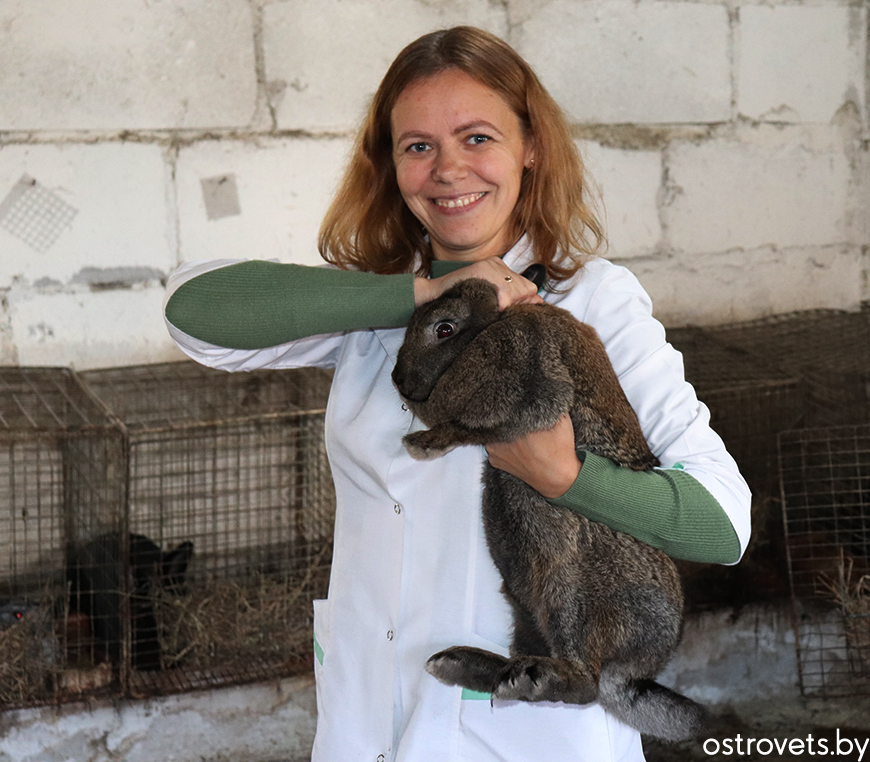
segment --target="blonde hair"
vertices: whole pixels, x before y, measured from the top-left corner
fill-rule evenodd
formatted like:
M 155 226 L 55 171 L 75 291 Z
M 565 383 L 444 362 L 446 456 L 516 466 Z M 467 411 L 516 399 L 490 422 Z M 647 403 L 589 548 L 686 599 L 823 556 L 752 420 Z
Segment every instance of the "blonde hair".
M 401 51 L 382 80 L 357 137 L 349 165 L 319 232 L 319 249 L 324 259 L 343 268 L 355 268 L 378 273 L 396 273 L 414 270 L 416 254 L 420 255 L 419 273 L 427 274 L 433 256 L 422 226 L 405 204 L 396 181 L 391 130 L 391 113 L 400 94 L 413 82 L 453 68 L 462 71 L 500 95 L 518 117 L 526 138 L 534 145 L 534 167 L 523 171 L 519 196 L 511 222 L 516 239 L 525 231 L 531 238 L 535 261 L 545 264 L 549 280 L 562 281 L 575 274 L 603 243 L 603 231 L 589 203 L 585 170 L 561 110 L 525 61 L 508 44 L 486 31 L 461 25 L 422 36 Z

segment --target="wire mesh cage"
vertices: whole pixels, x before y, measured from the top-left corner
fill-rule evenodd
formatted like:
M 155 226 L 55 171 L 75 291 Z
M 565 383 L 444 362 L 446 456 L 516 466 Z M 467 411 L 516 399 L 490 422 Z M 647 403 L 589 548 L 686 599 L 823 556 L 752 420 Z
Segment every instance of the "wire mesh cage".
M 779 492 L 776 441 L 779 432 L 796 426 L 803 420 L 806 390 L 800 375 L 779 366 L 776 355 L 752 352 L 740 339 L 740 328 L 734 326 L 727 329 L 711 329 L 689 328 L 669 332 L 670 342 L 683 353 L 686 376 L 711 411 L 711 426 L 719 433 L 755 494 L 771 495 Z M 753 333 L 756 325 L 742 326 Z
M 324 411 L 332 375 L 320 369 L 226 374 L 186 362 L 75 373 L 65 369 L 0 368 L 0 709 L 78 699 L 85 695 L 141 697 L 288 675 L 311 669 L 311 600 L 326 597 L 332 546 L 334 494 L 323 442 Z
M 61 696 L 77 697 L 83 690 L 111 691 L 112 671 L 81 669 L 81 660 L 93 659 L 89 622 L 86 628 L 71 611 L 67 575 L 70 547 L 90 536 L 121 531 L 125 519 L 126 451 L 124 433 L 70 370 L 55 368 L 0 368 L 0 708 L 51 702 Z
M 832 310 L 814 310 L 782 315 L 742 324 L 735 324 L 712 329 L 716 338 L 730 346 L 741 349 L 776 366 L 784 373 L 800 379 L 805 391 L 801 418 L 796 427 L 821 427 L 851 424 L 870 420 L 870 308 L 855 312 Z
M 689 604 L 743 603 L 789 595 L 790 586 L 784 533 L 778 438 L 782 431 L 870 422 L 870 310 L 857 311 L 817 310 L 713 327 L 669 330 L 670 341 L 683 352 L 686 374 L 711 412 L 711 425 L 722 437 L 752 490 L 752 539 L 742 562 L 736 567 L 702 567 L 682 563 Z
M 870 424 L 789 431 L 779 436 L 785 528 L 801 686 L 805 695 L 830 696 L 870 695 Z
M 782 535 L 776 438 L 780 431 L 799 425 L 803 418 L 806 391 L 801 378 L 780 368 L 773 356 L 757 355 L 737 342 L 733 345 L 721 339 L 717 328 L 684 328 L 667 332 L 671 343 L 682 352 L 686 377 L 693 385 L 698 396 L 710 409 L 710 425 L 722 438 L 729 452 L 735 459 L 752 492 L 752 539 L 741 564 L 729 567 L 678 561 L 688 607 L 693 610 L 735 605 L 787 595 L 788 584 L 781 544 Z M 739 339 L 736 329 L 732 336 Z
M 331 378 L 329 372 L 317 369 L 227 374 L 187 362 L 85 372 L 84 382 L 126 428 L 129 445 L 128 514 L 124 548 L 130 572 L 127 635 L 128 695 L 142 696 L 287 675 L 308 669 L 312 650 L 311 600 L 326 596 L 332 546 L 334 493 L 323 442 L 323 416 Z

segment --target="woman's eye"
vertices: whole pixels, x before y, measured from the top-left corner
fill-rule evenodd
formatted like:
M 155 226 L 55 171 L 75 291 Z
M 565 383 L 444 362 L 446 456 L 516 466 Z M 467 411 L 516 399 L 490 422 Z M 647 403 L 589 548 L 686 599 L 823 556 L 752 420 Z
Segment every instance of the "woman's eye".
M 411 153 L 421 153 L 425 152 L 428 148 L 428 144 L 421 142 L 415 143 L 409 145 L 406 150 Z
M 441 340 L 449 338 L 454 334 L 456 329 L 455 325 L 447 321 L 443 321 L 435 325 L 435 334 L 437 339 Z
M 482 134 L 474 135 L 468 138 L 468 142 L 473 145 L 481 145 L 489 141 L 490 141 L 490 137 Z

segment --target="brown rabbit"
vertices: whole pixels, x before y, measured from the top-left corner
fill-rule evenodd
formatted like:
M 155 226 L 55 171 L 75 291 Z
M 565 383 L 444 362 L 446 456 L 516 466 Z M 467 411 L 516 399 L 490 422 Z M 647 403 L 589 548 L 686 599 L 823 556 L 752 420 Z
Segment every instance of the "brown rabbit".
M 449 648 L 429 658 L 426 669 L 442 682 L 492 694 L 495 699 L 586 703 L 597 701 L 616 717 L 644 733 L 673 741 L 692 737 L 701 730 L 704 708 L 652 680 L 668 661 L 680 637 L 683 601 L 678 573 L 668 556 L 640 541 L 550 503 L 525 482 L 486 463 L 484 470 L 483 519 L 489 550 L 504 580 L 503 591 L 514 610 L 514 631 L 510 658 L 465 645 Z M 470 278 L 414 312 L 393 373 L 394 383 L 412 411 L 431 428 L 407 435 L 402 441 L 416 458 L 438 457 L 458 445 L 509 441 L 529 431 L 551 428 L 568 411 L 573 422 L 577 450 L 592 452 L 633 470 L 648 470 L 657 465 L 595 330 L 553 305 L 517 305 L 499 312 L 494 286 Z

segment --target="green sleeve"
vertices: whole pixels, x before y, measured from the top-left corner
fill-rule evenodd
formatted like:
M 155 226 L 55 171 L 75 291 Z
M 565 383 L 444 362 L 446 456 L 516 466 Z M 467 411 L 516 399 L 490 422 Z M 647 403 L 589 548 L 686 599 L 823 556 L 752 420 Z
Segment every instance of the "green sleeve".
M 213 270 L 181 284 L 168 300 L 165 312 L 168 321 L 184 333 L 211 344 L 234 349 L 259 349 L 318 334 L 375 327 L 389 328 L 406 325 L 414 308 L 413 274 L 385 275 L 251 260 Z M 739 557 L 739 542 L 727 516 L 709 492 L 689 474 L 673 470 L 638 472 L 620 468 L 607 460 L 587 453 L 579 477 L 565 495 L 551 501 L 639 538 L 677 558 L 714 563 L 734 563 Z M 455 267 L 432 270 L 436 278 Z
M 406 325 L 414 308 L 413 274 L 388 275 L 261 261 L 247 261 L 209 271 L 183 283 L 168 300 L 165 311 L 167 320 L 184 333 L 211 344 L 233 349 L 262 349 L 313 335 L 365 328 L 388 328 Z
M 566 493 L 550 502 L 565 507 L 590 519 L 637 538 L 675 558 L 706 563 L 734 564 L 740 558 L 740 543 L 732 524 L 716 499 L 691 474 L 675 469 L 636 471 L 620 467 L 607 459 L 586 452 L 578 478 Z

